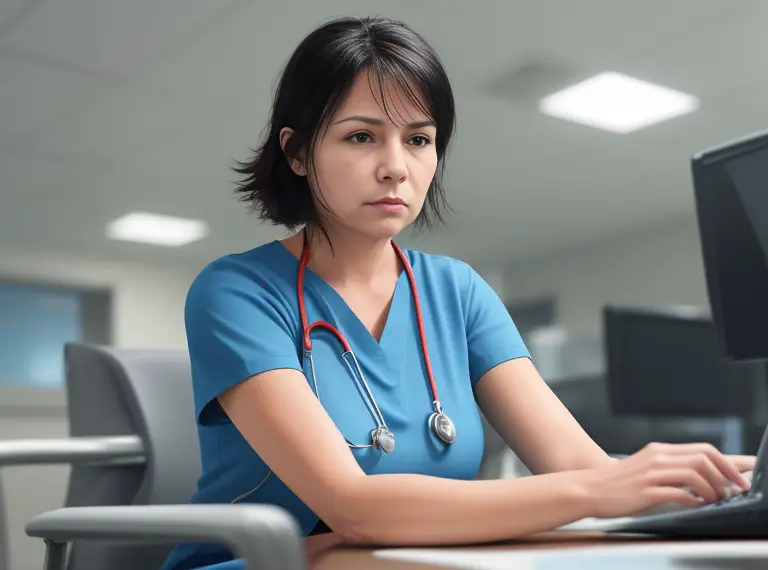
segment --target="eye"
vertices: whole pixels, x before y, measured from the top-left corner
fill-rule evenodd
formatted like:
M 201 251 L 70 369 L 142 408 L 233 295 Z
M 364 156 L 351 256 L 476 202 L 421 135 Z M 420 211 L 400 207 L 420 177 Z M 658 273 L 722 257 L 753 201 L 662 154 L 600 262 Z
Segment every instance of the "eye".
M 346 139 L 355 143 L 364 144 L 371 141 L 371 134 L 364 132 L 359 132 L 351 135 Z
M 413 146 L 422 147 L 426 146 L 432 143 L 431 139 L 423 135 L 416 135 L 409 140 Z

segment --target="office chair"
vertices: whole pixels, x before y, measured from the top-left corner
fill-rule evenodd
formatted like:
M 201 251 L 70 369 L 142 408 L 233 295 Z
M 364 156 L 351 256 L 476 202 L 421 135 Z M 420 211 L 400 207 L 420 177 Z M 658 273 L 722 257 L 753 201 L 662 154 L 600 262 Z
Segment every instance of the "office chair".
M 193 406 L 189 358 L 184 351 L 128 350 L 73 343 L 65 346 L 66 384 L 71 438 L 59 440 L 20 440 L 0 442 L 0 465 L 43 463 L 66 463 L 72 465 L 65 507 L 36 517 L 26 526 L 27 535 L 46 539 L 45 570 L 131 570 L 159 568 L 175 542 L 195 541 L 224 543 L 251 568 L 304 569 L 306 564 L 298 525 L 286 511 L 269 505 L 186 505 L 194 491 L 201 469 Z

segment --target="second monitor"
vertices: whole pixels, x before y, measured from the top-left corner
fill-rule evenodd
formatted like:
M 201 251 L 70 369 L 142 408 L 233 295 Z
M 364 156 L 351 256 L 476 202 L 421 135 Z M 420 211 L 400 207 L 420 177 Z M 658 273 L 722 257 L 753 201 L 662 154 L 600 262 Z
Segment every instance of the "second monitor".
M 760 401 L 756 394 L 762 392 L 767 381 L 765 364 L 728 362 L 720 353 L 714 324 L 708 316 L 673 310 L 657 310 L 623 307 L 607 307 L 604 311 L 604 326 L 608 396 L 612 413 L 645 417 L 682 418 L 722 418 L 727 417 L 752 418 Z

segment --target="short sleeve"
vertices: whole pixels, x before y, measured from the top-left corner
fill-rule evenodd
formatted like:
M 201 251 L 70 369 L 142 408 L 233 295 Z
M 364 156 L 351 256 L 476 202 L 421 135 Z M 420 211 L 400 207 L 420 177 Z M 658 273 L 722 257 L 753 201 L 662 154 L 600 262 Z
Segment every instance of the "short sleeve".
M 530 358 L 530 354 L 511 316 L 501 300 L 488 283 L 475 271 L 467 265 L 468 281 L 465 292 L 466 306 L 466 329 L 469 359 L 470 378 L 473 389 L 480 378 L 489 370 L 506 361 L 518 358 Z
M 245 271 L 237 265 L 220 261 L 209 266 L 201 272 L 190 287 L 185 304 L 185 323 L 192 373 L 196 417 L 200 425 L 223 423 L 230 421 L 216 399 L 224 391 L 241 381 L 265 371 L 284 368 L 302 370 L 295 335 L 291 333 L 292 318 L 283 297 L 268 280 L 258 279 L 254 273 Z

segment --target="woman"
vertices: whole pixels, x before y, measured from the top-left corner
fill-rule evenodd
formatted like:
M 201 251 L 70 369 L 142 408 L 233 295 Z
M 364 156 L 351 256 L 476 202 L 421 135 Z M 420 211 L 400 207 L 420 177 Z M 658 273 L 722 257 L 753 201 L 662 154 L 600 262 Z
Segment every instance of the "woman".
M 203 270 L 191 287 L 185 307 L 203 470 L 194 503 L 274 503 L 293 513 L 305 535 L 333 532 L 341 541 L 396 545 L 458 544 L 506 539 L 552 528 L 583 517 L 628 515 L 669 500 L 691 506 L 720 499 L 729 480 L 746 489 L 750 485 L 739 472 L 751 468 L 752 457 L 725 457 L 709 445 L 653 445 L 622 461 L 609 458 L 585 433 L 540 378 L 502 301 L 473 269 L 458 260 L 397 249 L 392 240 L 407 226 L 428 227 L 441 219 L 444 203 L 441 174 L 454 123 L 454 102 L 449 82 L 437 56 L 422 38 L 402 24 L 379 18 L 335 20 L 315 30 L 300 44 L 282 73 L 266 138 L 251 162 L 242 166 L 242 195 L 266 221 L 301 230 L 288 238 L 219 259 Z M 473 481 L 484 449 L 478 405 L 498 432 L 536 475 L 518 480 Z M 195 568 L 231 560 L 232 554 L 221 546 L 180 545 L 169 558 L 165 569 Z

